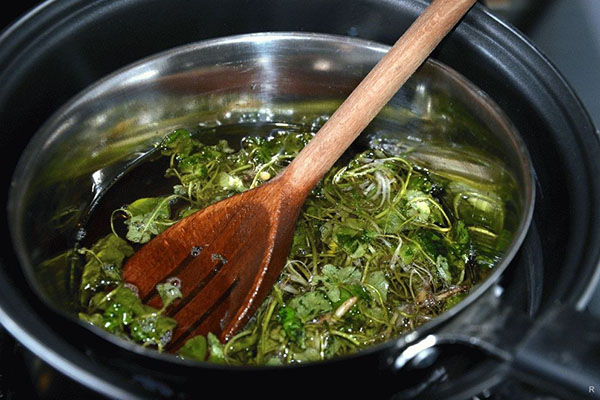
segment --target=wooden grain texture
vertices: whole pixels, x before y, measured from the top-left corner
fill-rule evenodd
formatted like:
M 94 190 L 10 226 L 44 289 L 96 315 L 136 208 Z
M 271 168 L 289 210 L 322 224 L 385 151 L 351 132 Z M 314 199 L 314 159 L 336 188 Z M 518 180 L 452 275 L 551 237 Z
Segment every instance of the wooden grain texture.
M 213 332 L 223 341 L 227 340 L 245 324 L 271 290 L 288 256 L 298 215 L 306 198 L 316 184 L 398 90 L 422 63 L 442 39 L 471 7 L 476 0 L 435 0 L 396 43 L 332 116 L 290 165 L 277 177 L 259 187 L 214 204 L 184 219 L 153 239 L 129 259 L 124 268 L 124 281 L 136 284 L 143 302 L 160 307 L 160 299 L 155 289 L 155 285 L 173 277 L 179 277 L 184 298 L 170 306 L 166 313 L 177 320 L 178 324 L 168 348 L 172 351 L 177 349 L 191 336 Z

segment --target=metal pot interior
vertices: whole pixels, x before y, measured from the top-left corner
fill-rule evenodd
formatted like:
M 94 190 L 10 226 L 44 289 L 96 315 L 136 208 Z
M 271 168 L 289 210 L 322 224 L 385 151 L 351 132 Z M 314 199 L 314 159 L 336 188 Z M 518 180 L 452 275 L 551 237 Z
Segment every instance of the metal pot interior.
M 79 95 L 61 109 L 38 131 L 23 154 L 14 176 L 9 201 L 10 228 L 21 265 L 30 283 L 43 300 L 63 314 L 75 319 L 72 299 L 77 286 L 76 273 L 63 264 L 47 263 L 87 234 L 85 223 L 96 202 L 130 164 L 141 157 L 168 133 L 181 127 L 279 123 L 302 124 L 329 115 L 386 51 L 387 46 L 352 38 L 317 34 L 285 33 L 264 33 L 229 37 L 183 46 L 143 60 L 106 78 Z M 523 240 L 533 212 L 534 189 L 531 164 L 525 147 L 514 127 L 497 105 L 481 91 L 452 69 L 431 59 L 421 67 L 361 136 L 358 144 L 377 139 L 396 151 L 409 149 L 412 161 L 446 176 L 456 176 L 485 185 L 503 184 L 503 200 L 508 206 L 503 225 L 512 232 L 512 237 L 493 273 L 460 304 L 448 312 L 448 316 L 459 312 L 491 285 L 508 265 Z

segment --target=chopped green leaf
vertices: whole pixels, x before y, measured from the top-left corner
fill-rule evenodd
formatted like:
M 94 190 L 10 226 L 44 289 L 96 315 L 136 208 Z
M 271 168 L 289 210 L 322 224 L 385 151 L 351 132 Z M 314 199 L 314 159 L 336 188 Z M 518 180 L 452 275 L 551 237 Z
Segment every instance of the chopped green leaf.
M 173 132 L 164 139 L 161 144 L 162 153 L 166 155 L 177 154 L 183 156 L 190 154 L 193 149 L 193 143 L 190 132 L 185 129 L 178 129 Z
M 225 172 L 221 172 L 217 177 L 217 182 L 223 189 L 232 191 L 241 192 L 247 189 L 240 178 L 236 176 L 233 176 Z
M 284 306 L 280 308 L 278 313 L 281 323 L 286 334 L 289 339 L 297 343 L 301 344 L 304 334 L 304 326 L 301 320 L 296 314 L 296 312 L 293 308 Z
M 189 359 L 199 361 L 205 361 L 207 357 L 208 346 L 206 336 L 198 335 L 186 341 L 186 343 L 179 349 L 178 354 L 181 358 L 185 359 Z
M 208 361 L 215 363 L 220 364 L 225 362 L 224 351 L 224 347 L 217 337 L 213 333 L 209 333 L 207 336 L 208 345 L 209 349 L 209 354 Z
M 365 281 L 365 284 L 372 288 L 376 290 L 378 295 L 380 296 L 385 303 L 387 300 L 387 296 L 389 288 L 389 281 L 386 279 L 384 271 L 376 271 L 369 273 Z
M 289 302 L 289 306 L 295 310 L 298 317 L 303 323 L 305 323 L 313 319 L 319 315 L 332 310 L 333 307 L 330 301 L 324 293 L 317 291 L 311 291 L 294 298 Z
M 340 291 L 342 287 L 358 283 L 361 278 L 361 271 L 356 267 L 352 266 L 341 268 L 341 269 L 331 264 L 327 264 L 322 267 L 322 275 L 317 276 L 314 278 L 315 282 L 321 282 L 324 286 L 328 298 L 335 303 L 341 300 Z
M 109 234 L 94 244 L 91 249 L 78 249 L 79 253 L 84 254 L 86 262 L 84 266 L 80 286 L 80 302 L 85 305 L 96 291 L 117 283 L 121 281 L 121 269 L 124 259 L 132 255 L 134 251 L 132 247 L 124 240 L 113 234 Z
M 107 294 L 98 293 L 91 302 L 87 313 L 79 313 L 80 319 L 101 327 L 122 337 L 129 337 L 133 340 L 145 345 L 154 345 L 161 349 L 167 344 L 170 339 L 172 330 L 176 327 L 176 320 L 161 315 L 159 311 L 151 307 L 142 304 L 141 301 L 133 291 L 127 287 L 121 285 Z
M 183 298 L 183 295 L 177 281 L 166 281 L 168 282 L 161 283 L 156 285 L 156 289 L 160 296 L 163 304 L 163 308 L 167 307 L 171 304 L 177 299 Z
M 153 235 L 157 235 L 163 231 L 173 223 L 170 219 L 170 211 L 169 202 L 172 197 L 156 197 L 152 198 L 144 198 L 137 200 L 126 207 L 125 210 L 129 218 L 124 222 L 128 227 L 128 231 L 126 236 L 127 240 L 136 243 L 145 243 L 149 241 Z
M 438 254 L 436 261 L 436 266 L 437 272 L 442 279 L 443 279 L 445 283 L 450 284 L 452 281 L 451 273 L 450 273 L 448 261 L 445 256 L 439 255 Z

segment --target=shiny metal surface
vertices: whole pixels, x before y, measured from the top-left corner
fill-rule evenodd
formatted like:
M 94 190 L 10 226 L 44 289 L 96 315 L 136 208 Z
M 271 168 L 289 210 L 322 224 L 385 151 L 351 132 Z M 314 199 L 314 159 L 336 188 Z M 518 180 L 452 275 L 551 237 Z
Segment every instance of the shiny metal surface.
M 329 35 L 292 33 L 267 33 L 228 37 L 184 46 L 141 61 L 106 78 L 78 96 L 54 115 L 37 133 L 25 151 L 15 173 L 9 203 L 11 230 L 20 261 L 30 282 L 44 300 L 67 315 L 72 315 L 65 297 L 74 287 L 67 277 L 72 271 L 49 271 L 40 267 L 42 262 L 69 248 L 77 237 L 86 234 L 80 224 L 92 204 L 126 167 L 152 148 L 171 130 L 185 126 L 205 127 L 243 123 L 279 122 L 305 124 L 330 114 L 386 51 L 386 46 L 361 40 Z M 461 175 L 485 185 L 509 177 L 516 183 L 509 195 L 515 203 L 517 212 L 507 224 L 515 227 L 516 234 L 501 263 L 486 281 L 474 290 L 467 299 L 438 320 L 446 319 L 459 312 L 489 288 L 507 266 L 523 239 L 533 211 L 534 188 L 531 164 L 524 143 L 503 113 L 485 94 L 448 67 L 430 60 L 407 83 L 359 140 L 394 139 L 394 144 L 410 150 L 414 161 L 448 175 Z M 441 95 L 454 109 L 463 108 L 475 130 L 435 129 L 435 95 Z M 119 343 L 132 350 L 151 353 L 125 343 Z

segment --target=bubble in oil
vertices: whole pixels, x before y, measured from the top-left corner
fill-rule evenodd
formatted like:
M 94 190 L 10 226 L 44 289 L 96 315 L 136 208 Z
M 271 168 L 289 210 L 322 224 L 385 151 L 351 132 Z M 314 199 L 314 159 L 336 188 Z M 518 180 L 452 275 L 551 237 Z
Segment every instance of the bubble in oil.
M 166 280 L 167 283 L 172 285 L 172 286 L 180 288 L 181 286 L 181 279 L 177 277 L 171 277 Z
M 200 246 L 193 246 L 190 252 L 190 256 L 193 257 L 197 257 L 201 252 L 203 248 Z
M 217 253 L 213 253 L 211 256 L 211 259 L 214 263 L 214 261 L 218 261 L 223 264 L 225 264 L 227 263 L 227 259 L 222 255 Z
M 220 319 L 219 324 L 220 329 L 223 330 L 225 329 L 227 320 L 229 319 L 229 310 L 227 310 L 223 317 L 223 318 Z
M 75 240 L 78 242 L 83 240 L 86 236 L 87 234 L 87 230 L 84 228 L 82 227 L 78 229 L 75 236 Z
M 139 298 L 139 288 L 135 285 L 131 283 L 124 283 L 124 287 L 132 291 L 135 295 L 135 296 Z
M 159 339 L 162 345 L 165 346 L 171 341 L 173 333 L 172 330 L 169 330 L 165 332 L 163 336 Z

